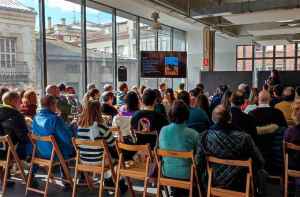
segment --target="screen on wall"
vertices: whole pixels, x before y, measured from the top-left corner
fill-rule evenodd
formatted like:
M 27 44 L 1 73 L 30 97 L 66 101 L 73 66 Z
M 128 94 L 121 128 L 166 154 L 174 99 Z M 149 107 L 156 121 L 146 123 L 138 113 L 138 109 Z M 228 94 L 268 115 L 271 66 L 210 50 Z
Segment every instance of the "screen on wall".
M 141 76 L 147 78 L 185 78 L 186 76 L 187 58 L 187 54 L 186 52 L 164 51 L 142 51 L 141 54 Z

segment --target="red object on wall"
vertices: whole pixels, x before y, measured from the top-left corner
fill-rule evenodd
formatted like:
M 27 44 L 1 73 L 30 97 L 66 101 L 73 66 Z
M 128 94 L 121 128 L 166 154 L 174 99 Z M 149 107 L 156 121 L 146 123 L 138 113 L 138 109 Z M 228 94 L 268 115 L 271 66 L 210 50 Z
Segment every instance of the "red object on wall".
M 208 58 L 204 58 L 203 61 L 203 66 L 208 66 L 209 65 L 209 61 Z

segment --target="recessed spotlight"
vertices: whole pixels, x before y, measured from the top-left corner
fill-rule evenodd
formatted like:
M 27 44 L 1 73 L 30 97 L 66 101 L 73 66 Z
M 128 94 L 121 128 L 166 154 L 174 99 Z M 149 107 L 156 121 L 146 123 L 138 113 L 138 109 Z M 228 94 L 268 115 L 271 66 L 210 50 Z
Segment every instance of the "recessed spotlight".
M 287 25 L 290 27 L 294 27 L 300 25 L 299 23 L 292 23 Z

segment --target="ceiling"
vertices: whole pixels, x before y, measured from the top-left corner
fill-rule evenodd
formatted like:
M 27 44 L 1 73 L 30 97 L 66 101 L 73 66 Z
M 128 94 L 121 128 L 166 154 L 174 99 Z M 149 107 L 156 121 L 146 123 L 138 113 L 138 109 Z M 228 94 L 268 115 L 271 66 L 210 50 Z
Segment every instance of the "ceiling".
M 151 0 L 158 3 L 164 2 L 164 4 L 181 12 L 185 12 L 186 15 L 208 26 L 217 31 L 228 35 L 232 37 L 250 37 L 254 40 L 259 41 L 264 41 L 273 40 L 277 42 L 281 40 L 284 42 L 291 42 L 294 40 L 300 40 L 300 0 L 180 0 L 181 4 L 185 1 L 185 5 L 189 5 L 190 9 L 186 12 L 186 6 L 179 6 L 181 5 L 175 2 L 178 0 Z

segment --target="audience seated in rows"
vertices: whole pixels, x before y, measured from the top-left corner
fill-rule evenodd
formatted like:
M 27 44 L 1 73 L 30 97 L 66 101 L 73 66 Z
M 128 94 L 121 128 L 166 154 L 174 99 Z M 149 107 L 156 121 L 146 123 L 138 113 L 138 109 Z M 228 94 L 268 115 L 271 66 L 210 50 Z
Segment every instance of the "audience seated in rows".
M 189 118 L 187 122 L 188 127 L 194 129 L 200 133 L 208 129 L 208 128 L 210 124 L 209 119 L 206 113 L 203 109 L 195 107 L 191 107 L 190 104 L 190 96 L 188 92 L 184 91 L 182 91 L 182 92 L 178 94 L 178 99 L 183 101 L 189 108 Z
M 283 92 L 283 100 L 279 103 L 275 105 L 275 109 L 276 108 L 283 112 L 285 118 L 288 124 L 291 125 L 293 124 L 293 120 L 291 115 L 292 113 L 292 107 L 291 107 L 293 102 L 295 98 L 295 89 L 292 87 L 286 87 Z
M 247 133 L 252 137 L 255 142 L 257 133 L 256 128 L 256 124 L 255 119 L 251 116 L 247 114 L 244 113 L 241 109 L 241 107 L 244 103 L 244 95 L 242 91 L 238 90 L 232 94 L 231 99 L 231 109 L 230 109 L 232 116 L 232 123 L 234 127 L 240 131 L 246 132 Z
M 262 155 L 249 134 L 236 130 L 234 126 L 231 123 L 231 117 L 230 112 L 222 105 L 218 105 L 214 110 L 212 114 L 212 118 L 214 125 L 207 131 L 200 134 L 200 139 L 197 156 L 197 160 L 199 163 L 199 175 L 206 175 L 206 159 L 205 159 L 207 155 L 214 156 L 219 158 L 235 160 L 246 160 L 250 158 L 253 160 L 254 171 L 254 175 L 256 175 L 263 169 L 264 165 L 264 160 Z M 245 173 L 243 169 L 229 166 L 215 165 L 214 168 L 214 172 L 213 181 L 215 185 L 233 189 L 240 190 L 244 187 L 244 183 L 240 180 L 244 180 Z M 203 184 L 208 181 L 203 180 Z M 254 179 L 256 181 L 257 176 L 255 176 Z

